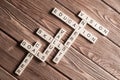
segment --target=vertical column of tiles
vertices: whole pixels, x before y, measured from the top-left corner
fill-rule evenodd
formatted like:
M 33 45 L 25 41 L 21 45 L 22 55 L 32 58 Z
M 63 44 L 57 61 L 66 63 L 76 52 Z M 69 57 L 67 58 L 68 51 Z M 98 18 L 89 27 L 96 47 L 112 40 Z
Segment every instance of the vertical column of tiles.
M 19 66 L 16 70 L 15 73 L 20 76 L 24 70 L 30 62 L 34 56 L 32 55 L 34 54 L 28 53 L 27 55 Z
M 17 75 L 21 75 L 22 73 L 30 62 L 34 56 L 34 54 L 38 51 L 41 46 L 42 45 L 38 42 L 37 41 L 33 47 L 31 44 L 30 44 L 25 40 L 24 39 L 20 45 L 28 51 L 32 53 L 28 53 L 27 55 L 19 66 L 16 70 L 15 72 Z
M 59 62 L 61 59 L 65 54 L 68 49 L 73 43 L 79 35 L 82 30 L 87 23 L 83 20 L 79 23 L 81 24 L 75 29 L 71 35 L 67 40 L 64 45 L 63 49 L 60 50 L 54 58 L 53 61 L 55 63 L 59 63 Z M 83 23 L 84 23 L 84 24 L 83 25 Z
M 53 40 L 45 50 L 42 55 L 40 55 L 41 62 L 42 60 L 44 62 L 48 57 L 55 47 L 55 46 L 59 46 L 57 45 L 60 39 L 62 38 L 66 31 L 63 29 L 61 29 L 57 34 Z
M 87 21 L 89 25 L 99 32 L 105 36 L 107 36 L 107 35 L 109 32 L 109 30 L 104 27 L 97 22 L 85 13 L 82 11 L 78 14 L 78 18 L 79 17 Z
M 80 25 L 77 23 L 72 19 L 64 13 L 58 9 L 56 8 L 54 8 L 52 12 L 52 14 L 53 14 L 61 20 L 74 29 L 75 29 Z M 84 32 L 84 34 L 83 33 L 80 33 L 83 37 L 90 41 L 90 42 L 95 43 L 97 39 L 97 37 L 96 37 L 91 33 L 84 29 L 83 30 L 82 32 Z M 92 37 L 88 37 L 89 36 L 84 35 L 87 33 L 89 33 L 91 36 Z M 96 39 L 94 41 L 90 39 L 92 38 Z M 82 21 L 82 25 L 84 22 L 86 21 Z M 85 17 L 84 15 L 83 17 Z
M 42 38 L 46 41 L 50 43 L 53 41 L 53 37 L 46 32 L 42 29 L 40 29 L 42 28 L 38 29 L 36 33 L 38 36 Z M 59 42 L 57 42 L 59 43 L 54 46 L 59 50 L 63 47 L 63 44 Z M 60 37 L 60 35 L 56 36 L 59 37 Z M 66 32 L 66 31 L 65 30 L 65 32 Z

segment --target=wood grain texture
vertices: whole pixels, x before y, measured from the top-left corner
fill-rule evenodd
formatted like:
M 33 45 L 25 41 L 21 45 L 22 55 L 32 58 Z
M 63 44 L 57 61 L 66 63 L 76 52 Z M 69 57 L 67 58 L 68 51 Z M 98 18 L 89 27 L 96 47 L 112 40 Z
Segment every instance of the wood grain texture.
M 93 0 L 92 2 L 92 0 L 86 1 L 82 0 L 78 1 L 80 0 L 74 0 L 76 1 L 70 0 L 70 1 L 68 0 L 64 1 L 58 0 L 59 4 L 60 3 L 72 12 L 72 13 L 77 14 L 81 11 L 80 10 L 84 11 L 86 13 L 94 19 L 105 27 L 110 30 L 110 32 L 107 37 L 109 37 L 107 38 L 116 44 L 116 45 L 120 46 L 120 39 L 118 34 L 120 34 L 120 25 L 119 27 L 120 19 L 120 15 L 118 14 L 113 10 L 102 2 L 100 1 Z
M 11 28 L 7 28 L 8 26 L 4 26 L 3 24 L 1 28 L 10 34 L 11 36 L 18 40 L 18 41 L 20 41 L 22 37 L 22 35 L 24 35 L 24 38 L 23 39 L 26 39 L 30 41 L 30 40 L 36 39 L 36 38 L 33 38 L 31 37 L 31 38 L 27 39 L 27 37 L 29 37 L 29 36 L 27 36 L 26 34 L 30 33 L 29 34 L 33 34 L 29 32 L 28 30 L 24 28 L 23 29 L 21 29 L 21 26 L 19 26 L 17 27 L 17 25 L 15 25 L 13 23 L 10 23 L 10 24 L 13 24 L 13 26 L 11 26 Z M 65 65 L 62 63 L 61 68 L 59 68 L 61 71 L 64 70 L 64 72 L 66 72 L 69 76 L 72 75 L 71 73 L 68 72 L 68 70 L 71 71 L 73 73 L 74 77 L 72 76 L 71 77 L 73 77 L 73 79 L 86 79 L 87 76 L 87 79 L 90 79 L 93 80 L 95 78 L 91 77 L 90 75 L 84 72 L 84 74 L 86 74 L 86 75 L 82 75 L 83 73 L 80 74 L 77 74 L 78 72 L 75 71 L 71 71 L 71 68 L 69 68 L 70 66 L 69 65 L 66 65 L 66 67 L 64 68 Z M 18 30 L 18 32 L 15 32 L 13 33 L 14 30 L 16 29 Z M 19 35 L 14 35 L 19 32 Z M 24 32 L 20 32 L 23 31 L 23 29 L 25 29 Z M 16 37 L 20 37 L 20 39 Z M 4 29 L 3 26 L 4 26 Z M 2 11 L 3 12 L 3 11 Z M 4 14 L 5 14 L 5 13 Z M 8 19 L 8 18 L 7 18 Z M 1 20 L 2 20 L 2 19 Z M 5 20 L 5 19 L 4 19 Z M 6 21 L 5 21 L 6 22 Z M 7 22 L 8 23 L 8 22 Z M 36 26 L 37 27 L 37 26 Z M 15 27 L 15 28 L 14 27 Z M 34 29 L 35 30 L 35 29 Z M 32 35 L 31 35 L 32 36 Z M 27 36 L 27 37 L 26 36 Z M 38 38 L 37 38 L 38 39 Z M 65 69 L 65 70 L 64 69 Z M 50 76 L 51 76 L 51 75 Z
M 101 41 L 104 43 L 102 44 L 104 44 L 110 40 L 105 40 L 107 39 L 104 40 L 99 41 L 98 45 L 96 43 L 95 49 L 96 48 L 95 51 L 96 50 L 98 51 L 90 52 L 89 52 L 90 53 L 94 54 L 93 53 L 97 56 L 93 57 L 92 56 L 92 60 L 94 57 L 95 59 L 98 58 L 101 62 L 99 62 L 99 65 L 101 63 L 102 66 L 104 66 L 104 68 L 108 70 L 113 73 L 114 73 L 114 72 L 113 68 L 117 69 L 115 68 L 117 66 L 119 66 L 118 63 L 119 64 L 118 60 L 119 58 L 119 56 L 118 55 L 120 54 L 114 55 L 117 57 L 118 57 L 118 58 L 115 58 L 114 60 L 114 56 L 113 58 L 112 54 L 108 54 L 111 55 L 111 58 L 112 58 L 114 62 L 111 64 L 111 63 L 110 59 L 111 60 L 109 57 L 110 60 L 108 61 L 109 60 L 104 57 L 99 57 L 99 53 L 101 53 L 100 56 L 102 54 L 103 55 L 103 52 L 107 50 L 104 49 L 103 51 L 100 49 L 104 47 L 98 48 L 97 49 L 96 46 L 97 46 L 99 45 L 100 46 Z M 43 11 L 40 13 L 46 14 L 42 9 L 39 4 L 41 3 L 38 1 L 34 2 L 32 1 L 28 3 L 31 5 L 27 5 L 28 2 L 23 2 L 25 3 L 20 2 L 20 4 L 18 2 L 19 6 L 21 4 L 21 7 L 24 3 L 24 6 L 29 7 L 26 9 L 24 11 L 22 7 L 22 9 L 17 5 L 15 6 L 17 6 L 23 11 L 27 14 L 31 16 L 33 18 L 39 22 L 40 22 L 40 19 L 35 18 L 38 17 L 40 17 L 41 15 L 37 14 L 33 14 L 29 12 L 35 12 L 31 10 L 34 10 L 32 9 L 29 10 L 29 8 L 34 8 L 36 12 L 37 13 L 40 11 Z M 80 48 L 83 48 L 81 49 L 87 51 L 86 55 L 87 54 L 88 54 L 88 52 L 90 48 L 92 48 L 92 46 L 89 46 L 88 48 L 88 43 L 87 41 L 85 46 L 85 43 L 79 42 L 82 41 L 84 42 L 84 40 L 80 39 L 80 41 L 78 40 L 79 41 L 75 43 L 79 46 L 75 46 L 80 52 Z M 114 65 L 115 67 L 111 67 L 113 66 L 107 66 L 106 68 L 106 65 L 112 65 L 114 63 L 116 63 L 116 65 Z M 71 14 L 70 16 L 74 18 L 73 19 L 75 18 L 73 14 L 69 13 L 68 11 L 67 14 Z M 118 31 L 115 31 L 119 29 L 117 29 L 114 31 L 112 31 L 116 33 L 112 36 L 117 37 L 115 36 L 114 36 L 117 32 L 119 35 Z M 118 50 L 115 51 L 118 51 L 117 53 L 120 53 L 118 52 L 120 51 L 119 48 L 115 48 L 117 47 L 114 48 Z M 120 72 L 118 70 L 114 70 L 118 72 L 114 74 L 116 74 L 116 75 Z M 48 19 L 49 17 L 46 18 L 46 15 L 45 17 L 43 15 L 42 17 L 43 19 L 43 16 L 44 18 Z M 94 31 L 93 33 L 98 34 L 96 35 L 101 36 Z M 56 25 L 58 24 L 62 25 L 60 23 L 56 23 Z M 103 37 L 99 37 L 99 39 L 101 38 L 105 39 Z M 47 21 L 48 23 L 46 24 L 50 24 L 51 23 Z M 87 47 L 88 50 L 86 50 L 86 45 Z M 108 51 L 107 53 L 112 53 Z M 104 55 L 106 55 L 107 58 L 106 52 Z M 49 30 L 53 30 L 52 28 Z M 118 40 L 119 43 L 119 39 L 115 39 Z M 28 12 L 31 14 L 26 13 Z M 35 6 L 33 6 L 34 3 Z M 32 5 L 31 7 L 29 6 Z M 68 28 L 67 30 L 69 31 Z M 82 46 L 84 45 L 85 47 Z M 93 50 L 94 50 L 94 48 L 92 49 Z M 115 54 L 116 52 L 114 51 Z M 104 64 L 102 63 L 105 62 Z M 66 1 L 65 3 L 67 3 Z M 72 4 L 71 2 L 70 4 Z M 45 10 L 47 10 L 46 8 Z M 65 10 L 64 12 L 66 12 Z M 75 20 L 77 20 L 76 18 Z M 52 31 L 54 32 L 56 31 Z M 114 39 L 113 37 L 112 39 Z M 82 43 L 83 45 L 81 45 Z M 114 45 L 113 43 L 112 45 Z M 49 9 L 48 10 L 49 12 Z M 38 9 L 38 12 L 37 11 Z
M 51 67 L 45 63 L 40 63 L 40 61 L 36 60 L 33 59 L 29 65 L 27 67 L 21 76 L 18 76 L 14 74 L 14 72 L 17 67 L 20 63 L 21 59 L 22 61 L 23 59 L 27 53 L 26 51 L 25 53 L 24 49 L 21 49 L 17 43 L 2 32 L 0 30 L 0 52 L 1 50 L 0 56 L 1 54 L 0 59 L 0 65 L 3 67 L 13 75 L 17 77 L 18 79 L 23 80 L 40 80 L 38 79 L 45 80 L 55 80 L 53 79 L 58 80 L 58 79 L 61 80 L 69 80 L 63 76 Z M 4 46 L 4 47 L 1 46 L 5 45 Z M 8 79 L 11 80 L 13 79 Z
M 120 1 L 118 0 L 101 0 L 104 2 L 109 6 L 113 8 L 114 10 L 120 14 Z
M 67 79 L 63 76 L 63 75 L 69 78 L 69 79 L 78 80 L 117 80 L 117 78 L 120 78 L 119 75 L 119 58 L 120 50 L 118 46 L 117 46 L 112 42 L 110 41 L 114 41 L 116 44 L 119 44 L 119 31 L 118 27 L 113 27 L 111 30 L 111 26 L 107 26 L 108 30 L 109 28 L 111 32 L 108 37 L 109 38 L 106 38 L 102 36 L 92 29 L 90 28 L 86 28 L 90 31 L 95 34 L 99 38 L 98 42 L 94 45 L 90 43 L 82 37 L 80 35 L 65 56 L 58 65 L 52 64 L 51 60 L 53 56 L 56 51 L 55 49 L 54 51 L 46 62 L 47 63 L 39 63 L 37 59 L 33 60 L 32 61 L 25 71 L 24 70 L 23 76 L 17 77 L 18 78 L 22 80 L 24 79 L 27 80 L 32 79 L 35 77 L 36 80 L 40 78 L 42 79 L 40 80 L 48 80 L 48 78 L 53 79 L 57 79 L 61 77 L 61 80 Z M 0 64 L 2 65 L 12 73 L 13 71 L 23 58 L 24 56 L 25 58 L 26 51 L 18 46 L 21 41 L 21 40 L 25 39 L 33 43 L 36 41 L 40 41 L 43 45 L 43 49 L 46 45 L 46 43 L 40 38 L 34 34 L 35 32 L 39 27 L 45 29 L 50 35 L 54 36 L 59 29 L 63 27 L 67 30 L 67 34 L 65 36 L 62 40 L 63 43 L 66 40 L 73 29 L 72 29 L 63 23 L 58 19 L 52 15 L 50 14 L 50 10 L 55 7 L 59 8 L 60 9 L 67 14 L 72 18 L 78 22 L 81 20 L 77 18 L 76 19 L 75 13 L 76 15 L 79 10 L 83 9 L 87 11 L 92 15 L 89 11 L 91 10 L 85 8 L 81 6 L 76 2 L 78 1 L 65 1 L 63 0 L 63 4 L 60 0 L 60 3 L 67 7 L 68 8 L 65 8 L 57 2 L 53 0 L 40 1 L 38 0 L 8 0 L 9 2 L 5 1 L 7 0 L 2 0 L 3 1 L 0 1 L 1 5 L 0 6 L 0 29 L 1 29 L 5 32 L 12 38 L 13 38 L 15 43 L 11 45 L 10 52 L 3 48 L 0 50 L 1 51 L 3 52 L 2 56 L 5 57 L 6 64 Z M 8 56 L 9 55 L 14 57 L 13 62 L 15 63 L 12 63 L 6 59 L 7 57 L 10 61 L 11 60 L 13 59 Z M 101 22 L 101 18 L 99 18 L 93 15 L 92 17 Z M 8 64 L 12 64 L 12 68 L 7 67 Z M 33 76 L 28 79 L 24 75 L 28 76 L 33 75 Z M 113 40 L 113 38 L 115 38 L 118 40 Z M 109 22 L 107 22 L 107 25 L 109 25 Z M 37 70 L 36 67 L 40 67 Z M 110 35 L 114 36 L 112 38 Z M 104 45 L 106 47 L 103 47 L 103 43 Z M 8 45 L 8 43 L 4 42 L 5 43 Z M 12 45 L 15 45 L 14 48 Z M 13 53 L 14 54 L 9 54 L 9 53 Z M 47 72 L 50 70 L 50 73 Z M 79 6 L 75 6 L 75 5 L 79 5 Z M 117 36 L 113 35 L 117 34 Z M 44 71 L 44 69 L 46 70 L 48 71 Z M 97 66 L 100 65 L 101 67 Z M 105 22 L 104 25 L 106 25 Z M 69 4 L 64 4 L 67 3 Z M 74 15 L 73 13 L 74 10 Z M 53 68 L 50 67 L 52 66 Z
M 120 30 L 116 28 L 120 28 L 119 27 L 118 25 L 117 27 L 118 24 L 119 26 L 119 21 L 115 27 L 112 25 L 116 25 L 114 23 L 110 24 L 111 23 L 110 20 L 115 20 L 113 21 L 117 22 L 115 18 L 114 17 L 118 15 L 119 16 L 118 14 L 105 5 L 99 1 L 94 0 L 92 4 L 90 0 L 88 1 L 81 1 L 83 0 L 77 1 L 78 0 L 74 1 L 69 1 L 65 0 L 61 1 L 59 0 L 59 4 L 60 3 L 70 10 L 72 12 L 76 14 L 81 10 L 82 10 L 87 13 L 100 23 L 103 25 L 104 25 L 108 24 L 110 26 L 104 26 L 107 27 L 110 31 L 110 32 L 108 36 L 108 38 L 106 38 L 98 34 L 96 34 L 98 38 L 98 42 L 92 47 L 94 48 L 89 49 L 82 47 L 77 47 L 77 50 L 81 51 L 84 54 L 91 59 L 97 63 L 102 67 L 114 75 L 118 78 L 120 79 L 119 73 L 120 74 L 118 70 L 119 70 L 120 66 L 119 64 L 120 62 L 118 62 L 120 58 L 119 56 L 120 52 L 120 48 L 114 44 L 110 41 L 108 41 L 114 39 L 114 37 L 117 37 L 119 33 Z M 117 40 L 116 44 L 119 44 L 120 42 L 120 38 L 115 38 Z M 103 17 L 105 16 L 108 17 L 110 14 L 111 18 L 107 20 L 106 19 L 108 18 L 101 18 Z M 102 13 L 104 9 L 105 11 L 106 9 L 106 13 Z M 76 42 L 76 46 L 81 44 L 77 43 Z M 87 5 L 84 7 L 80 5 L 82 5 Z M 94 17 L 96 15 L 100 18 Z M 107 22 L 104 24 L 103 20 Z M 119 20 L 119 17 L 115 17 L 118 19 Z M 98 19 L 102 19 L 101 21 Z M 102 7 L 99 6 L 103 5 L 102 6 Z M 116 32 L 113 31 L 115 30 Z M 67 1 L 67 5 L 66 3 Z M 116 34 L 117 32 L 118 34 Z M 104 48 L 103 46 L 104 44 Z M 69 5 L 70 4 L 72 5 Z M 107 13 L 108 12 L 110 13 Z
M 37 37 L 35 36 L 33 35 L 35 34 L 30 33 L 30 31 L 23 27 L 23 26 L 13 19 L 13 16 L 6 14 L 8 12 L 3 11 L 3 9 L 0 10 L 1 12 L 0 11 L 1 14 L 1 19 L 0 20 L 4 21 L 0 24 L 2 25 L 0 28 L 6 32 L 10 34 L 8 35 L 10 35 L 18 41 L 20 42 L 23 38 L 24 39 L 28 40 L 32 42 L 33 41 L 37 41 L 35 40 L 39 41 Z M 79 74 L 76 73 L 79 73 L 75 71 L 71 73 L 75 73 L 73 74 L 77 76 L 73 77 L 75 79 L 86 79 L 87 76 L 87 80 L 88 79 L 94 80 L 94 78 L 90 76 L 90 75 L 84 72 L 85 76 L 81 74 L 83 74 L 84 73 Z M 65 70 L 63 69 L 65 65 L 61 65 L 61 66 L 60 70 L 62 68 L 64 71 L 65 72 L 70 75 L 73 75 L 67 71 L 66 72 L 67 68 L 69 70 L 72 70 L 70 68 L 66 67 L 65 66 Z M 22 54 L 22 56 L 20 59 L 20 60 L 23 59 L 23 55 L 24 57 L 23 53 L 25 53 L 21 51 L 21 52 L 17 50 L 17 51 L 14 49 L 16 52 L 13 54 L 19 53 L 17 55 L 21 56 L 20 54 Z M 27 73 L 24 72 L 23 75 L 25 74 L 30 75 L 30 72 L 31 72 L 32 75 L 31 69 L 29 73 L 28 71 L 26 71 Z M 23 77 L 20 77 L 20 79 L 26 79 L 24 75 Z M 40 67 L 41 65 L 35 62 L 33 62 L 37 64 L 36 65 L 38 64 Z M 8 26 L 5 26 L 6 22 Z M 50 74 L 48 75 L 52 76 L 50 72 L 49 71 Z M 18 57 L 15 57 L 16 55 L 14 55 L 14 57 L 16 58 Z M 5 67 L 4 65 L 3 67 L 7 68 L 7 66 Z M 39 73 L 39 71 L 35 71 L 38 73 Z M 5 18 L 2 19 L 3 16 Z M 32 71 L 35 69 L 34 67 Z M 4 57 L 8 58 L 5 56 L 4 56 Z M 33 76 L 32 76 L 33 78 L 35 77 Z M 44 80 L 44 76 L 45 77 L 44 75 L 43 80 Z M 15 21 L 14 23 L 12 22 Z M 36 29 L 35 27 L 34 30 Z M 28 37 L 31 36 L 33 37 Z M 54 75 L 53 72 L 52 74 Z M 10 58 L 9 60 L 11 60 Z M 15 69 L 14 67 L 13 69 Z M 12 70 L 11 72 L 13 72 Z M 42 72 L 44 72 L 43 70 Z
M 9 73 L 1 67 L 0 68 L 0 80 L 18 80 L 14 77 Z

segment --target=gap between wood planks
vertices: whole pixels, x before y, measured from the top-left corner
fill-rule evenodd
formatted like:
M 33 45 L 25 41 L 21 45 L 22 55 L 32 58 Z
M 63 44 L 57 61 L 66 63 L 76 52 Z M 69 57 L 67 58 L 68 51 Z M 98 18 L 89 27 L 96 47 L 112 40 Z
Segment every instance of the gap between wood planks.
M 6 31 L 4 34 L 4 32 L 0 30 L 1 32 L 12 40 L 16 42 L 15 40 L 10 37 L 10 36 L 6 34 Z M 67 78 L 64 76 L 57 71 L 55 69 L 56 73 L 57 73 L 62 76 L 63 76 L 63 78 L 67 79 L 68 80 L 68 79 L 71 80 L 68 78 Z M 15 77 L 15 76 L 14 72 L 13 71 L 11 75 Z M 54 70 L 54 68 L 53 68 L 49 65 L 47 65 L 51 67 L 50 68 Z M 9 73 L 8 70 L 7 72 Z M 13 73 L 14 75 L 12 75 Z M 19 63 L 18 62 L 18 64 L 19 64 Z M 0 64 L 0 66 L 1 66 L 1 65 Z M 18 80 L 19 80 L 19 79 L 18 78 Z
M 111 8 L 116 12 L 119 14 L 120 14 L 120 12 L 109 4 L 103 0 L 101 0 L 102 2 Z
M 58 72 L 70 80 L 73 80 L 71 78 L 57 69 L 53 66 L 47 62 L 45 60 L 46 65 L 47 64 Z M 6 32 L 0 28 L 1 31 L 7 35 L 12 39 L 18 43 L 19 45 L 20 42 L 15 39 L 15 38 L 10 35 L 8 35 L 10 34 Z M 32 32 L 33 31 L 29 28 L 24 27 L 27 29 Z M 18 19 L 17 21 L 19 22 Z M 22 25 L 24 25 L 23 23 Z M 27 15 L 26 14 L 26 16 L 27 16 Z M 20 21 L 20 23 L 21 23 L 21 22 Z
M 102 0 L 101 1 L 112 9 L 117 13 L 120 14 L 120 12 L 109 4 L 106 2 L 106 1 Z M 108 37 L 109 40 L 119 47 L 120 47 L 119 45 L 114 42 L 110 39 Z
M 60 71 L 51 65 L 47 62 L 45 60 L 46 65 L 47 64 L 52 68 L 58 72 L 62 75 L 70 80 L 73 80 L 71 78 Z M 10 34 L 0 28 L 1 31 L 7 35 L 16 42 L 17 42 L 17 44 L 21 43 L 15 39 L 15 38 L 10 35 L 8 35 Z M 24 24 L 22 24 L 24 27 L 25 28 L 32 32 L 32 30 L 24 26 Z M 19 22 L 18 20 L 15 21 Z M 14 17 L 13 14 L 12 16 Z M 8 3 L 9 3 L 9 2 L 8 1 Z M 0 8 L 1 8 L 1 7 L 0 6 Z M 4 9 L 3 8 L 3 10 L 4 10 Z M 20 23 L 21 23 L 22 22 L 20 22 Z M 15 76 L 14 75 L 14 77 L 15 77 Z
M 51 65 L 47 62 L 44 62 L 47 64 L 58 72 L 62 75 L 69 79 L 69 80 L 73 80 L 72 79 L 57 69 Z M 8 35 L 10 34 L 6 32 L 0 28 L 1 31 L 7 35 L 12 39 L 17 42 L 17 44 L 21 43 L 15 39 L 15 38 L 10 35 Z M 25 28 L 32 32 L 32 30 L 24 26 Z M 17 21 L 19 22 L 18 19 Z M 35 21 L 37 22 L 36 19 Z M 24 25 L 23 23 L 22 25 Z M 8 3 L 9 3 L 9 2 L 8 1 Z M 4 9 L 3 8 L 3 10 L 4 10 Z M 26 14 L 26 16 L 27 16 L 27 15 Z M 33 18 L 32 17 L 32 19 L 33 19 Z
M 0 31 L 1 31 L 7 35 L 12 39 L 18 43 L 20 42 L 18 41 L 13 37 L 10 35 L 8 35 L 10 34 L 6 32 L 2 29 L 0 29 Z
M 68 8 L 65 6 L 63 4 L 56 0 L 55 1 L 62 6 L 71 12 L 71 13 L 76 14 Z M 105 36 L 109 40 L 114 44 L 120 48 L 120 46 L 109 38 L 109 37 Z M 113 7 L 111 7 L 113 10 L 115 10 L 117 13 L 120 13 L 114 9 Z M 107 3 L 102 0 L 103 3 L 105 3 L 107 5 Z M 108 4 L 109 5 L 109 4 Z M 110 7 L 110 6 L 109 6 Z M 104 36 L 103 37 L 104 37 Z
M 18 80 L 14 75 L 10 74 L 10 72 L 5 69 L 5 68 L 0 65 L 0 72 L 2 70 L 6 76 L 8 75 L 10 80 L 11 77 L 11 79 Z M 3 74 L 1 73 L 0 73 L 0 75 Z M 0 80 L 1 80 L 1 78 L 0 76 Z M 5 75 L 4 77 L 6 78 Z M 2 76 L 3 76 L 4 75 L 2 75 Z
M 120 14 L 116 9 L 111 6 L 103 0 L 101 0 L 102 2 L 111 8 L 117 13 Z M 68 10 L 72 13 L 75 14 L 74 12 L 65 6 L 61 3 L 59 1 L 55 0 L 56 2 Z M 108 71 L 101 66 L 99 65 L 94 61 L 93 61 L 95 64 L 99 66 L 104 70 L 117 79 L 118 79 L 118 78 Z M 107 38 L 109 40 L 115 45 L 120 48 L 120 46 L 109 38 L 110 37 L 105 36 L 105 38 Z M 87 57 L 83 54 L 84 53 L 80 51 L 87 59 L 89 57 Z M 72 47 L 76 50 L 77 50 L 73 45 Z M 90 57 L 89 59 L 91 60 Z
M 46 61 L 46 63 L 52 67 L 54 69 L 64 76 L 70 80 L 73 80 L 71 78 L 59 70 Z
M 71 78 L 60 71 L 47 62 L 46 61 L 44 62 L 50 66 L 50 67 L 54 69 L 62 75 L 69 79 L 69 80 L 73 80 Z M 10 35 L 8 35 L 10 34 L 4 31 L 5 30 L 0 29 L 1 31 L 7 35 L 16 42 L 18 43 L 16 44 L 19 44 L 19 40 L 18 42 L 15 38 Z M 19 65 L 21 63 L 20 61 Z M 12 75 L 13 76 L 15 77 L 16 76 Z M 9 73 L 8 70 L 7 72 Z M 1 67 L 1 66 L 0 65 L 0 67 Z

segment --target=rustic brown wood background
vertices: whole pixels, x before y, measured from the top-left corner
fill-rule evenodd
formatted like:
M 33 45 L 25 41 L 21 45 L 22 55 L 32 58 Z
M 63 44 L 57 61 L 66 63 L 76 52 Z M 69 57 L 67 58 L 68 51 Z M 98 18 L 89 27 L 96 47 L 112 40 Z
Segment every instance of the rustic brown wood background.
M 0 0 L 0 80 L 120 80 L 120 0 Z M 81 9 L 82 10 L 93 18 L 105 27 L 110 30 L 110 33 L 105 37 L 100 34 L 89 26 L 85 27 L 91 32 L 98 37 L 98 41 L 94 44 L 89 43 L 87 40 L 80 36 L 77 39 L 62 59 L 59 64 L 54 64 L 51 60 L 57 51 L 58 50 L 54 50 L 54 51 L 49 58 L 45 63 L 40 62 L 35 56 L 20 77 L 13 73 L 15 70 L 21 62 L 28 52 L 19 46 L 20 43 L 24 38 L 32 43 L 39 41 L 41 42 L 43 46 L 42 45 L 41 51 L 48 45 L 45 41 L 38 37 L 35 33 L 38 28 L 42 28 L 47 31 L 47 32 L 53 36 L 57 33 L 59 29 L 63 27 L 67 30 L 67 34 L 65 36 L 62 40 L 63 43 L 68 37 L 73 30 L 73 29 L 61 21 L 50 13 L 51 11 L 54 7 L 56 7 L 64 12 L 74 19 L 75 21 L 80 22 L 80 20 L 77 16 Z

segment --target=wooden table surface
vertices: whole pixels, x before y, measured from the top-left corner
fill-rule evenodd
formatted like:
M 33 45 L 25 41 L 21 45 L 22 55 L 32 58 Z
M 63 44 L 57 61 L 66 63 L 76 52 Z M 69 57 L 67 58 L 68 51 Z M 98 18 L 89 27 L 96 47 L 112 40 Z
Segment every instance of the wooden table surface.
M 120 80 L 120 0 L 0 0 L 0 80 Z M 110 31 L 108 35 L 107 36 L 103 36 L 93 29 L 88 25 L 87 25 L 86 29 L 88 30 L 96 36 L 99 38 L 95 44 L 92 44 L 80 35 L 75 41 L 62 59 L 59 63 L 60 64 L 53 64 L 52 59 L 55 55 L 57 51 L 57 49 L 56 49 L 51 53 L 49 58 L 44 63 L 40 61 L 35 57 L 34 57 L 30 63 L 26 68 L 22 74 L 21 76 L 18 76 L 14 73 L 16 69 L 27 54 L 28 52 L 22 48 L 21 49 L 20 44 L 23 39 L 27 40 L 32 43 L 38 41 L 42 43 L 42 45 L 41 52 L 46 46 L 47 48 L 48 43 L 42 39 L 38 37 L 35 33 L 38 28 L 42 28 L 43 29 L 53 36 L 57 33 L 60 28 L 64 28 L 67 32 L 61 41 L 64 42 L 70 35 L 70 33 L 74 30 L 71 28 L 63 22 L 51 14 L 51 10 L 55 7 L 59 9 L 68 15 L 77 22 L 79 23 L 81 19 L 77 17 L 77 14 L 82 10 Z

